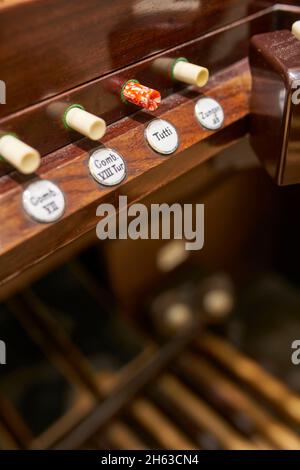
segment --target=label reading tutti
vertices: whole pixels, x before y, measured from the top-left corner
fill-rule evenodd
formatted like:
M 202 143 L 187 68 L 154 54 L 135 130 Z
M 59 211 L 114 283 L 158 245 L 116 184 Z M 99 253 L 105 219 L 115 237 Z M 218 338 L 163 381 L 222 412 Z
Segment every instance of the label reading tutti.
M 118 184 L 125 178 L 126 174 L 126 168 L 125 163 L 122 157 L 115 151 L 111 149 L 102 148 L 95 151 L 91 154 L 89 161 L 89 166 L 90 172 L 94 179 L 99 183 L 106 186 L 113 186 Z
M 170 154 L 176 151 L 178 147 L 179 143 L 179 139 L 178 134 L 176 128 L 172 124 L 165 120 L 159 119 L 155 119 L 149 123 L 145 130 L 145 136 L 148 143 L 156 152 L 163 154 Z
M 209 97 L 205 97 L 198 100 L 195 106 L 195 114 L 198 120 L 203 127 L 209 130 L 216 130 L 222 127 L 224 120 L 224 112 L 222 107 L 217 101 Z
M 24 190 L 22 199 L 23 201 L 23 206 L 28 215 L 38 222 L 50 223 L 60 218 L 64 212 L 65 206 L 65 201 L 63 193 L 57 185 L 48 180 L 39 180 L 32 183 Z

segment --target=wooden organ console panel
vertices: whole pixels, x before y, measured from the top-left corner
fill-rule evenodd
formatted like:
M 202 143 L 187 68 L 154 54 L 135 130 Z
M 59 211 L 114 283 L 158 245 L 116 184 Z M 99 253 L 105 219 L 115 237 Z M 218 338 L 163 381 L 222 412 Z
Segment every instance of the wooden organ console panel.
M 1 80 L 5 85 L 6 104 L 0 104 L 0 175 L 0 199 L 1 203 L 0 282 L 5 283 L 56 251 L 95 229 L 96 208 L 100 201 L 113 201 L 118 193 L 127 195 L 129 204 L 140 199 L 177 178 L 231 145 L 250 131 L 249 114 L 258 118 L 252 120 L 253 148 L 278 184 L 297 183 L 297 158 L 295 154 L 297 127 L 296 111 L 277 109 L 277 117 L 257 116 L 264 112 L 249 109 L 258 102 L 264 108 L 264 94 L 274 106 L 272 86 L 283 96 L 288 87 L 283 79 L 281 88 L 271 83 L 271 89 L 264 88 L 264 80 L 268 80 L 266 67 L 272 77 L 277 73 L 278 79 L 294 67 L 300 47 L 295 36 L 286 31 L 291 52 L 282 67 L 274 72 L 272 55 L 276 53 L 276 30 L 291 29 L 299 14 L 296 2 L 254 1 L 208 1 L 186 0 L 182 2 L 138 1 L 107 2 L 91 1 L 58 2 L 51 0 L 47 7 L 40 1 L 4 1 L 1 5 Z M 27 215 L 22 206 L 22 194 L 32 181 L 49 180 L 59 186 L 65 200 L 64 212 L 52 224 L 40 223 Z M 91 176 L 88 166 L 89 155 L 100 146 L 113 149 L 123 157 L 126 167 L 126 177 L 116 186 L 99 185 Z M 163 119 L 174 125 L 179 137 L 179 147 L 170 155 L 166 156 L 153 150 L 145 140 L 144 129 L 152 119 Z M 133 79 L 160 93 L 159 109 L 140 109 L 124 96 L 126 82 Z M 223 108 L 224 120 L 219 129 L 208 129 L 195 118 L 195 105 L 202 96 L 215 99 Z M 271 59 L 262 72 L 256 65 L 255 49 L 259 48 L 263 40 L 265 55 Z M 182 153 L 200 142 L 198 157 L 185 159 Z M 272 140 L 272 131 L 277 132 L 277 125 L 271 125 L 276 119 L 284 142 Z M 269 153 L 264 147 L 270 138 L 277 150 Z M 261 118 L 264 129 L 257 132 L 255 125 Z M 248 67 L 249 45 L 253 36 L 250 58 L 252 70 Z M 290 139 L 284 155 L 280 153 Z M 255 79 L 252 96 L 252 71 Z M 21 22 L 13 21 L 17 17 L 22 18 Z M 50 20 L 47 13 L 49 7 L 51 11 Z
M 192 449 L 207 448 L 242 449 L 300 449 L 300 384 L 285 364 L 273 362 L 289 328 L 277 319 L 299 309 L 300 299 L 286 282 L 263 274 L 253 287 L 247 276 L 275 267 L 299 282 L 299 230 L 294 221 L 298 209 L 300 174 L 300 4 L 295 0 L 0 0 L 0 353 L 2 334 L 15 346 L 6 375 L 0 365 L 0 448 L 43 449 Z M 119 196 L 126 196 L 127 208 L 135 203 L 205 203 L 205 249 L 188 256 L 166 240 L 97 240 L 98 206 L 102 203 L 118 207 Z M 267 329 L 264 321 L 273 327 L 269 355 L 255 349 Z M 242 284 L 251 285 L 245 295 L 250 311 L 235 306 Z M 292 317 L 293 334 L 299 321 Z M 48 405 L 50 393 L 57 401 Z M 250 330 L 249 337 L 243 337 L 244 328 Z

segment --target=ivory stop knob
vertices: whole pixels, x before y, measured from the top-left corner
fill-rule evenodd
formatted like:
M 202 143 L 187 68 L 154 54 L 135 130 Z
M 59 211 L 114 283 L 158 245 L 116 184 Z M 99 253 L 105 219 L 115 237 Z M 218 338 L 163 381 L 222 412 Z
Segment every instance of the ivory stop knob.
M 300 21 L 296 21 L 293 25 L 292 28 L 292 32 L 297 38 L 298 39 L 300 40 Z
M 209 72 L 207 68 L 188 62 L 185 58 L 180 58 L 175 61 L 172 68 L 172 74 L 173 78 L 177 80 L 185 83 L 190 85 L 194 85 L 198 87 L 202 87 L 206 85 L 208 81 L 209 77 Z
M 98 140 L 102 138 L 106 131 L 106 122 L 101 118 L 93 114 L 86 111 L 81 107 L 77 106 L 70 106 L 66 111 L 64 116 L 64 120 L 67 127 L 72 129 L 93 140 Z
M 7 134 L 0 137 L 0 155 L 13 166 L 23 174 L 28 174 L 32 173 L 36 171 L 40 164 L 41 158 L 39 152 L 22 141 L 16 137 L 12 135 Z

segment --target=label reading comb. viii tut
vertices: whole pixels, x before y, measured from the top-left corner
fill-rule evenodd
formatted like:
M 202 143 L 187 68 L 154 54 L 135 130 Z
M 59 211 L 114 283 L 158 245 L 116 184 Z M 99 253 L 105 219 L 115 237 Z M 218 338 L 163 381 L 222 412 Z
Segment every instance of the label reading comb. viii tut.
M 125 178 L 126 174 L 126 167 L 124 159 L 115 151 L 113 149 L 105 148 L 100 149 L 96 150 L 90 155 L 89 164 L 90 173 L 97 182 L 105 186 L 113 186 L 118 184 Z

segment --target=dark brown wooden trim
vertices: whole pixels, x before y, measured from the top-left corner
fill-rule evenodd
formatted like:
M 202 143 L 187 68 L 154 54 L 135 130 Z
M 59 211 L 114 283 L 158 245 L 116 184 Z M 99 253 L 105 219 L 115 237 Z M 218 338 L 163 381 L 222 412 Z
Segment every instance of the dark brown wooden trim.
M 7 105 L 1 107 L 0 114 L 4 116 L 93 80 L 150 56 L 194 39 L 200 36 L 270 7 L 276 1 L 240 0 L 203 0 L 199 1 L 155 0 L 85 0 L 33 0 L 8 3 L 1 8 L 0 25 L 0 47 L 1 79 L 6 82 L 8 93 Z

